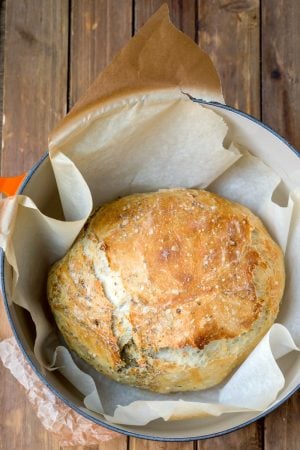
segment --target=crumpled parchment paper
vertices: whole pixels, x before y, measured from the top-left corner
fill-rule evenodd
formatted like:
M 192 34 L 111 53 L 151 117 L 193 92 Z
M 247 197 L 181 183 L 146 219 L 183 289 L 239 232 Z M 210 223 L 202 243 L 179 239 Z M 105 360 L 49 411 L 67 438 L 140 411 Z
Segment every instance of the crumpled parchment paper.
M 57 397 L 45 386 L 34 372 L 24 357 L 13 336 L 0 342 L 0 358 L 3 364 L 24 388 L 30 402 L 33 406 L 43 426 L 49 431 L 54 433 L 58 438 L 61 446 L 91 445 L 112 440 L 120 437 L 119 434 L 97 425 L 87 420 L 70 408 Z

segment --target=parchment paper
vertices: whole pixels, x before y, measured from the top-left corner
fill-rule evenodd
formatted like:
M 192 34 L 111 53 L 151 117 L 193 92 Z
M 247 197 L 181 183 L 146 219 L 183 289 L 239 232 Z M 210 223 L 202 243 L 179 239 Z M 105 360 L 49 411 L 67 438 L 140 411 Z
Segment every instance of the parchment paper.
M 12 337 L 0 342 L 0 358 L 5 366 L 24 388 L 30 402 L 33 406 L 43 426 L 49 431 L 55 434 L 58 438 L 61 446 L 84 446 L 97 444 L 119 438 L 121 435 L 95 424 L 78 414 L 51 392 L 47 386 L 43 384 L 26 360 L 16 342 L 15 338 Z
M 172 59 L 180 48 L 188 50 L 190 44 L 170 26 L 166 18 L 166 12 L 163 8 L 117 58 L 108 72 L 113 77 L 110 99 L 104 98 L 100 81 L 88 93 L 71 115 L 62 122 L 50 140 L 50 156 L 66 221 L 59 221 L 41 214 L 30 199 L 23 196 L 7 199 L 1 203 L 0 241 L 7 259 L 14 269 L 14 283 L 10 288 L 10 299 L 29 310 L 38 331 L 34 351 L 39 361 L 50 370 L 55 365 L 85 397 L 83 406 L 105 416 L 110 421 L 115 423 L 143 425 L 159 417 L 167 420 L 214 415 L 243 410 L 263 410 L 274 401 L 286 381 L 276 361 L 289 352 L 298 350 L 293 340 L 299 345 L 300 239 L 300 196 L 296 178 L 286 206 L 281 206 L 271 199 L 281 180 L 275 172 L 244 149 L 237 149 L 233 143 L 224 148 L 228 128 L 220 116 L 193 101 L 183 93 L 178 80 L 183 78 L 186 92 L 195 95 L 193 91 L 194 84 L 184 77 L 188 59 L 183 57 L 186 67 L 180 65 L 179 74 L 166 89 L 154 90 L 155 82 L 149 89 L 139 90 L 120 87 L 120 93 L 114 83 L 114 75 L 119 61 L 125 66 L 135 66 L 132 62 L 133 54 L 140 56 L 146 66 L 148 42 L 164 43 L 171 36 L 168 49 Z M 192 393 L 159 395 L 118 384 L 100 375 L 73 354 L 73 359 L 46 317 L 45 281 L 50 265 L 67 251 L 94 206 L 128 193 L 149 191 L 169 187 L 197 187 L 206 188 L 247 205 L 262 218 L 275 238 L 286 251 L 287 285 L 279 320 L 283 325 L 275 324 L 257 347 L 230 379 L 214 389 Z M 209 90 L 199 86 L 201 93 L 214 93 L 210 99 L 214 101 L 220 93 L 217 88 Z M 153 52 L 148 73 L 152 74 L 152 64 L 160 60 L 161 51 Z M 139 84 L 143 78 L 137 68 L 131 75 Z M 204 66 L 211 63 L 202 55 Z M 102 82 L 108 82 L 108 75 L 103 75 Z M 207 79 L 202 73 L 204 86 Z M 176 46 L 171 46 L 175 38 Z
M 144 91 L 144 92 L 170 89 L 177 93 L 186 90 L 195 97 L 210 101 L 224 102 L 219 76 L 209 56 L 196 45 L 194 41 L 177 29 L 170 21 L 168 7 L 165 3 L 146 23 L 138 32 L 123 48 L 114 58 L 111 64 L 103 70 L 80 100 L 78 100 L 67 117 L 63 120 L 52 134 L 52 138 L 64 129 L 65 123 L 72 120 L 76 116 L 98 104 L 119 96 L 126 96 L 130 93 Z

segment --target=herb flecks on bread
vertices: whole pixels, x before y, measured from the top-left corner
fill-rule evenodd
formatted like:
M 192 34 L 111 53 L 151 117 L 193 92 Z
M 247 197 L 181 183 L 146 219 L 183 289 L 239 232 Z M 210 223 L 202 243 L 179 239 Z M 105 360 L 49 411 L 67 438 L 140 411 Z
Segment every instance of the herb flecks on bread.
M 48 299 L 59 329 L 71 349 L 102 373 L 120 382 L 159 392 L 169 392 L 204 389 L 218 384 L 250 353 L 275 320 L 284 288 L 284 269 L 282 252 L 270 236 L 259 219 L 245 207 L 203 190 L 171 189 L 152 193 L 131 195 L 100 207 L 91 217 L 67 255 L 52 267 L 48 281 Z

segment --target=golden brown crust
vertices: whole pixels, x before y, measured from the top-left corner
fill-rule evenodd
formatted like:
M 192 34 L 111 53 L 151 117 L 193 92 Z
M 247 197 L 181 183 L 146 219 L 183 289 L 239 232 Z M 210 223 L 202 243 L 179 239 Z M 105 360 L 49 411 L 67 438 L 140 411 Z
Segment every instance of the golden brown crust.
M 281 251 L 268 234 L 261 222 L 247 208 L 205 191 L 186 189 L 177 189 L 129 196 L 103 206 L 92 217 L 68 255 L 55 265 L 49 277 L 49 301 L 59 326 L 69 345 L 98 369 L 118 380 L 159 391 L 201 389 L 220 382 L 249 352 L 275 320 L 284 286 L 284 271 Z M 97 268 L 97 256 L 100 252 L 107 260 L 109 273 L 120 291 L 120 282 L 125 290 L 121 297 L 107 298 L 114 295 L 101 276 L 101 267 Z M 123 309 L 126 322 L 121 318 Z
M 48 285 L 48 296 L 50 300 L 51 307 L 58 325 L 65 339 L 69 341 L 72 348 L 72 339 L 75 338 L 80 343 L 88 348 L 90 352 L 97 354 L 100 359 L 107 362 L 108 366 L 116 366 L 120 361 L 119 348 L 111 328 L 112 314 L 113 307 L 104 294 L 101 283 L 92 275 L 93 269 L 85 258 L 80 242 L 74 249 L 70 257 L 66 257 L 65 264 L 54 264 L 52 271 L 52 278 Z
M 161 192 L 157 194 L 133 196 L 121 199 L 103 208 L 101 213 L 92 220 L 91 226 L 98 239 L 105 243 L 107 256 L 113 270 L 120 272 L 126 289 L 132 297 L 131 320 L 137 330 L 135 337 L 143 348 L 180 348 L 189 346 L 201 348 L 212 340 L 235 337 L 248 330 L 256 319 L 261 308 L 261 298 L 257 297 L 253 276 L 254 271 L 260 267 L 264 270 L 266 263 L 251 242 L 251 233 L 256 227 L 261 230 L 262 226 L 254 216 L 239 206 L 204 191 L 187 191 L 179 190 Z M 280 254 L 276 245 L 269 246 L 270 257 L 275 261 Z M 145 328 L 145 311 L 146 307 L 147 325 Z

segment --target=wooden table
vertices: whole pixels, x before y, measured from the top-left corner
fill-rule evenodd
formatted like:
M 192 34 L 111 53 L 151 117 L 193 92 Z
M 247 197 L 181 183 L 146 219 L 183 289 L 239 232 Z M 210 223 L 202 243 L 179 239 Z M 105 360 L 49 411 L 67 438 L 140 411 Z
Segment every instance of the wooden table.
M 112 57 L 146 20 L 163 2 L 157 0 L 1 0 L 1 42 L 0 55 L 1 69 L 0 100 L 3 96 L 1 174 L 12 176 L 28 170 L 46 150 L 48 133 L 91 83 L 99 71 L 109 63 Z M 260 118 L 284 136 L 296 147 L 300 148 L 300 0 L 169 0 L 169 5 L 173 22 L 210 54 L 219 71 L 227 103 Z M 223 449 L 260 450 L 300 450 L 299 421 L 300 417 L 299 392 L 268 417 L 226 436 L 196 443 L 158 443 L 123 437 L 106 444 L 84 448 L 124 450 L 172 450 L 219 450 Z M 43 429 L 31 408 L 22 389 L 8 372 L 0 364 L 0 450 L 49 450 L 62 448 L 57 440 Z M 1 304 L 0 317 L 0 340 L 12 334 Z

